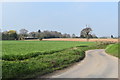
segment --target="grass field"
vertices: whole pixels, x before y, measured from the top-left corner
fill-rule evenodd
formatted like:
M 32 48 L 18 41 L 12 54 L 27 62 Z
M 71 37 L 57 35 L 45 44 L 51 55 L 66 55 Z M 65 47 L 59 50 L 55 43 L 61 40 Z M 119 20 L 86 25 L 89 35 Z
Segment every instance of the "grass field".
M 106 49 L 106 52 L 112 55 L 120 58 L 119 54 L 118 56 L 119 52 L 118 54 L 119 51 L 118 50 L 120 50 L 119 47 L 120 49 L 119 45 L 120 47 L 120 44 L 110 44 L 112 45 L 108 45 Z
M 2 71 L 3 80 L 7 79 L 7 80 L 11 78 L 19 78 L 20 80 L 22 79 L 29 78 L 33 78 L 39 75 L 40 76 L 44 74 L 46 74 L 54 71 L 60 69 L 64 68 L 68 66 L 72 63 L 76 62 L 84 58 L 85 56 L 85 54 L 84 54 L 86 50 L 91 49 L 101 48 L 105 48 L 105 45 L 98 45 L 94 42 L 86 42 L 62 41 L 3 41 L 2 44 L 3 42 L 2 50 L 3 54 L 2 56 L 3 58 L 2 63 L 3 61 L 2 66 L 3 66 Z
M 3 53 L 3 57 L 2 55 L 3 60 L 20 60 L 27 59 L 31 57 L 33 57 L 44 54 L 51 54 L 51 53 L 66 49 L 72 47 L 79 46 L 90 45 L 94 43 L 92 42 L 87 43 L 89 42 L 80 42 L 64 41 L 3 41 L 2 44 L 3 44 L 2 48 L 4 49 L 2 49 Z

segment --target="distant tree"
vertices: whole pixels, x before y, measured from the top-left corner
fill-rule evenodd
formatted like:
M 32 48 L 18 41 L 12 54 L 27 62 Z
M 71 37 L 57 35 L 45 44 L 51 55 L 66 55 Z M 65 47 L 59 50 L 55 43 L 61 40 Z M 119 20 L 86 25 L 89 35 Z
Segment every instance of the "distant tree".
M 45 38 L 60 38 L 64 36 L 59 32 L 55 31 L 51 31 L 45 30 L 47 31 L 44 31 L 40 33 L 40 37 Z
M 29 35 L 34 38 L 37 36 L 37 32 L 30 32 Z
M 84 28 L 81 32 L 80 37 L 83 38 L 87 38 L 87 42 L 88 41 L 91 35 L 90 32 L 93 30 L 89 27 Z
M 2 40 L 17 40 L 18 38 L 18 36 L 15 30 L 8 30 L 10 31 L 6 31 L 2 32 Z
M 64 33 L 66 34 L 62 34 L 62 38 L 70 38 L 70 34 Z
M 27 37 L 28 30 L 24 29 L 20 29 L 22 30 L 19 30 L 21 38 L 22 37 Z
M 112 38 L 114 38 L 112 34 L 111 37 Z
M 8 31 L 9 37 L 9 39 L 12 40 L 17 40 L 18 38 L 18 36 L 15 30 L 10 30 Z
M 8 40 L 9 36 L 7 31 L 3 31 L 5 32 L 2 32 L 2 40 Z
M 38 33 L 41 33 L 41 30 L 38 30 Z
M 99 38 L 105 39 L 109 38 L 107 36 L 103 36 Z
M 74 34 L 72 34 L 72 38 L 76 38 L 76 35 Z
M 40 29 L 39 29 L 37 33 L 37 37 L 40 39 L 42 39 L 42 35 L 43 35 Z
M 20 34 L 18 34 L 18 40 L 24 40 L 24 36 Z

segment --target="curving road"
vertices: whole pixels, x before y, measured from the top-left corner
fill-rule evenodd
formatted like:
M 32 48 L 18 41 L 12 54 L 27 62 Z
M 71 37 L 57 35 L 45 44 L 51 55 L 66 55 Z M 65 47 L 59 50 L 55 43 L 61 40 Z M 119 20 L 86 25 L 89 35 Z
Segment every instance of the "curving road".
M 94 49 L 96 50 L 92 50 L 86 51 L 86 56 L 84 60 L 80 62 L 79 62 L 75 65 L 67 69 L 58 71 L 43 77 L 44 79 L 44 77 L 47 78 L 118 78 L 118 58 L 112 56 L 105 53 L 104 49 Z

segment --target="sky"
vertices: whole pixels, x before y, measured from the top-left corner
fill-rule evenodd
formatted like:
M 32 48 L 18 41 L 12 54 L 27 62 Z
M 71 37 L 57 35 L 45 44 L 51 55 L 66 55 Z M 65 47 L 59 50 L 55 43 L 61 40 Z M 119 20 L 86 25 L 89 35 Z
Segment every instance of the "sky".
M 119 0 L 0 0 L 0 2 L 119 2 Z
M 85 25 L 88 24 L 92 29 L 93 30 L 92 33 L 95 34 L 100 37 L 103 36 L 109 36 L 111 35 L 118 36 L 118 3 L 116 2 L 6 2 L 2 4 L 2 29 L 3 31 L 10 30 L 16 30 L 18 33 L 20 29 L 24 28 L 28 30 L 29 32 L 34 31 L 38 31 L 39 28 L 42 31 L 47 30 L 58 31 L 64 33 L 73 34 L 73 33 L 77 35 L 78 36 L 80 35 L 80 31 L 87 26 Z

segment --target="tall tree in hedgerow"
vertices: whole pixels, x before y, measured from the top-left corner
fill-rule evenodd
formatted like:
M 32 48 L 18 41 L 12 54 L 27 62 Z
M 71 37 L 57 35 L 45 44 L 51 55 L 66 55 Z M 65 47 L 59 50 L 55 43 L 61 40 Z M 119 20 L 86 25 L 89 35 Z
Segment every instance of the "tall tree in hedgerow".
M 89 27 L 84 28 L 81 32 L 80 35 L 81 38 L 87 38 L 87 40 L 88 42 L 91 34 L 89 33 L 93 30 Z

